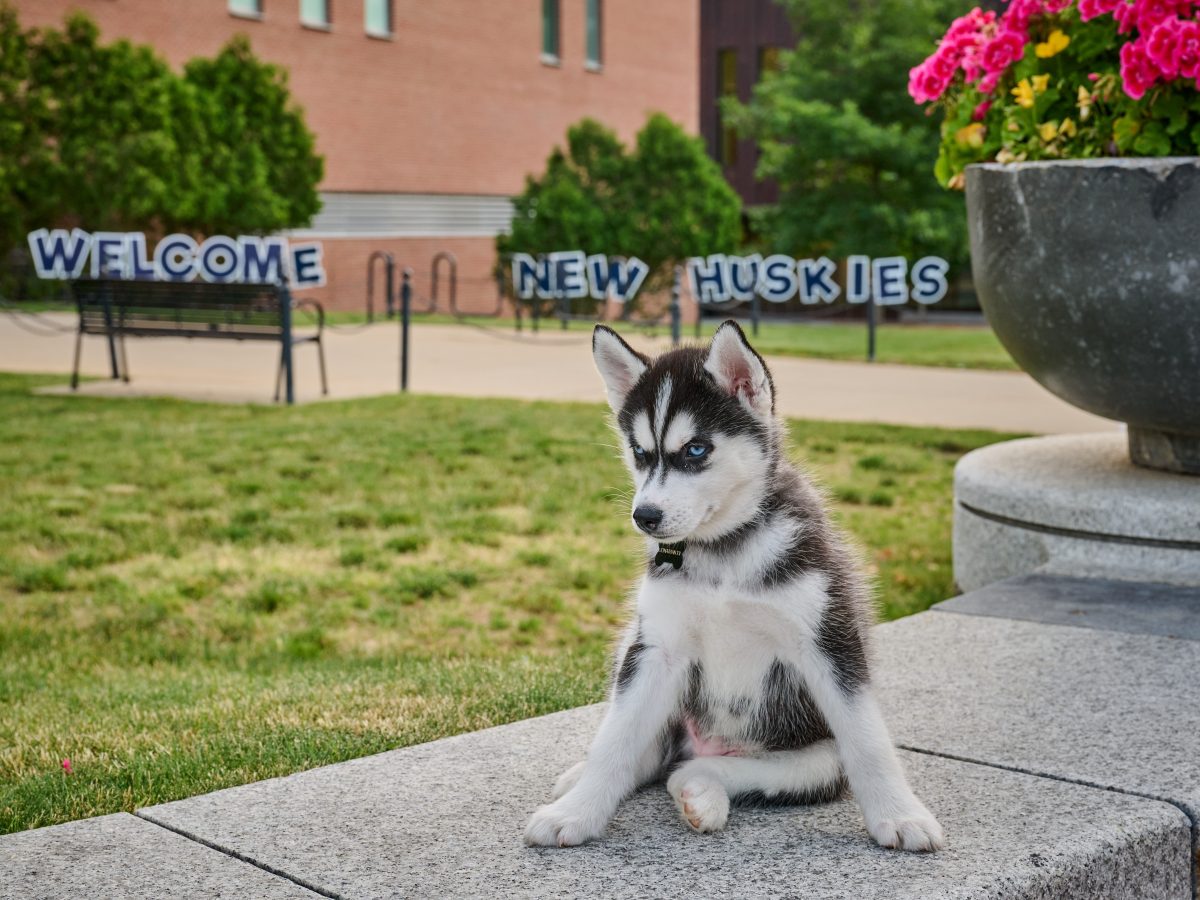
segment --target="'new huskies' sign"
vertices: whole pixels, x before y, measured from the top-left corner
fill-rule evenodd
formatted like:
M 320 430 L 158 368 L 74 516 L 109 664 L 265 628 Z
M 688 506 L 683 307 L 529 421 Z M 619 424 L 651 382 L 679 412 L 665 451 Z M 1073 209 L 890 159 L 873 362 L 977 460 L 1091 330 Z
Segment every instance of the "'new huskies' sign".
M 829 258 L 799 259 L 784 255 L 716 255 L 689 258 L 686 267 L 689 287 L 694 298 L 701 304 L 752 300 L 756 295 L 770 302 L 783 303 L 797 296 L 802 304 L 831 303 L 843 295 L 848 303 L 872 302 L 879 305 L 899 305 L 911 300 L 924 304 L 935 304 L 947 294 L 949 262 L 939 257 L 923 257 L 910 266 L 906 258 L 853 255 L 845 260 L 844 286 L 835 280 L 839 265 Z M 527 254 L 513 254 L 512 266 L 515 293 L 520 299 L 609 298 L 622 303 L 633 299 L 649 272 L 647 264 L 635 257 L 624 259 L 585 254 L 581 251 L 563 251 L 535 258 Z
M 82 277 L 136 280 L 190 281 L 196 278 L 215 283 L 279 283 L 286 277 L 290 286 L 297 289 L 323 286 L 325 282 L 321 245 L 317 243 L 290 244 L 286 238 L 275 236 L 212 236 L 200 243 L 187 234 L 172 234 L 160 239 L 150 256 L 145 234 L 138 232 L 87 232 L 80 229 L 38 229 L 27 236 L 35 270 L 41 279 L 76 279 Z

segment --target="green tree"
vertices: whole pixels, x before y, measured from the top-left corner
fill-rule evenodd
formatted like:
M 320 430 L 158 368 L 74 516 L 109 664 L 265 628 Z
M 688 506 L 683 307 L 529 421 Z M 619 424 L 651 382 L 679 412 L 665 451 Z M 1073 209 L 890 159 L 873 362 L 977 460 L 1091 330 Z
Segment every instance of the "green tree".
M 181 230 L 200 235 L 216 233 L 260 233 L 307 225 L 321 204 L 316 190 L 324 169 L 300 110 L 290 99 L 284 72 L 255 58 L 245 37 L 236 37 L 213 59 L 192 60 L 179 77 L 149 48 L 121 40 L 103 45 L 95 22 L 80 13 L 67 19 L 64 28 L 22 29 L 13 8 L 0 0 L 0 266 L 11 249 L 23 246 L 26 233 L 39 227 L 76 226 L 91 230 Z
M 647 284 L 652 290 L 670 281 L 672 265 L 689 256 L 730 251 L 740 240 L 740 202 L 698 140 L 688 135 L 665 115 L 653 114 L 639 133 L 632 151 L 626 148 L 611 130 L 588 118 L 568 128 L 566 149 L 554 148 L 540 177 L 528 177 L 524 192 L 514 200 L 515 215 L 510 234 L 497 238 L 500 253 L 523 252 L 534 254 L 576 249 L 613 256 L 636 256 L 648 264 L 652 274 Z
M 323 176 L 324 159 L 315 153 L 315 139 L 304 122 L 303 111 L 291 100 L 285 70 L 255 58 L 247 38 L 235 35 L 214 59 L 196 58 L 185 65 L 184 88 L 177 95 L 176 139 L 181 149 L 182 168 L 193 189 L 185 215 L 171 218 L 174 225 L 203 233 L 230 232 L 265 232 L 308 225 L 321 206 L 316 188 Z
M 938 122 L 913 103 L 906 90 L 909 69 L 921 62 L 945 29 L 945 22 L 969 8 L 966 0 L 862 0 L 849 8 L 838 0 L 782 0 L 800 38 L 795 50 L 781 54 L 780 70 L 763 78 L 747 105 L 727 101 L 724 111 L 741 134 L 755 138 L 761 150 L 757 176 L 775 180 L 780 186 L 780 203 L 762 212 L 759 227 L 774 250 L 798 255 L 823 254 L 836 258 L 858 253 L 915 257 L 933 253 L 961 263 L 966 257 L 965 215 L 961 195 L 945 193 L 938 187 L 929 162 L 936 154 L 940 138 Z

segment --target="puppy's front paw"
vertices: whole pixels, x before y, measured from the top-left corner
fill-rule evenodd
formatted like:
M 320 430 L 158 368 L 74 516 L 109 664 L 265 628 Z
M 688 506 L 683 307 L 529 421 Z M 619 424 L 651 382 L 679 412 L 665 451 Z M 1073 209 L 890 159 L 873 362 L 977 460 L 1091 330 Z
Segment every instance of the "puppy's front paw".
M 557 800 L 569 792 L 578 782 L 585 768 L 585 762 L 581 761 L 564 772 L 557 780 L 553 788 L 551 796 L 551 800 Z
M 921 852 L 935 851 L 944 848 L 946 842 L 942 828 L 932 814 L 918 802 L 915 807 L 890 817 L 867 821 L 868 831 L 878 844 L 887 848 Z
M 603 835 L 606 823 L 562 801 L 557 801 L 537 810 L 531 817 L 526 827 L 524 837 L 526 843 L 532 846 L 565 847 L 575 846 Z
M 710 776 L 690 771 L 686 763 L 668 779 L 668 789 L 683 817 L 692 829 L 700 833 L 708 833 L 720 830 L 727 824 L 730 807 L 728 794 L 723 785 Z

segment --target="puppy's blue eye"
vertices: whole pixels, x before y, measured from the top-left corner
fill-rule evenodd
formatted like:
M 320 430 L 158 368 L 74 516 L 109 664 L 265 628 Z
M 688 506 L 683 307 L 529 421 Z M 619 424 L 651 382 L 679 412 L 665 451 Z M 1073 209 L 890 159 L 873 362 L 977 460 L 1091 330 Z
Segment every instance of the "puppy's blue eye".
M 646 453 L 645 449 L 640 446 L 635 444 L 636 445 L 632 445 L 632 451 L 635 456 L 640 459 L 644 457 Z
M 692 443 L 687 446 L 685 450 L 686 456 L 691 459 L 698 459 L 703 457 L 707 454 L 708 450 L 707 446 L 697 443 Z

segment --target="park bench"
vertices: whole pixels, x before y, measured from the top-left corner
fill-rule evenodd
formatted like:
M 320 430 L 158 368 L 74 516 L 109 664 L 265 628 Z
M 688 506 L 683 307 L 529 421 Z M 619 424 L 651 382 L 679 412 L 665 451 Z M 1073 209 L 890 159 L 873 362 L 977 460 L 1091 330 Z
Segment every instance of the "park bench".
M 308 342 L 317 347 L 323 395 L 328 393 L 322 338 L 324 327 L 324 308 L 314 300 L 293 300 L 286 285 L 82 279 L 71 285 L 79 317 L 71 384 L 73 391 L 78 387 L 81 344 L 85 334 L 107 338 L 112 377 L 129 382 L 125 337 L 184 337 L 279 342 L 281 349 L 274 398 L 277 403 L 285 382 L 287 403 L 293 403 L 293 347 Z M 315 332 L 297 336 L 292 317 L 297 309 L 308 309 L 315 317 Z

